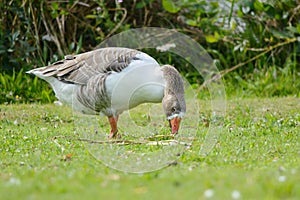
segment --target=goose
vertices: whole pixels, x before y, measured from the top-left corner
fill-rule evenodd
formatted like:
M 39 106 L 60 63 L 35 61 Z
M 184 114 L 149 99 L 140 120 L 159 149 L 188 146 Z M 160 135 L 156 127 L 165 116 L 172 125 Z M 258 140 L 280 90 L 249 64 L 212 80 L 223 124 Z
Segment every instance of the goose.
M 72 107 L 74 111 L 79 111 L 85 114 L 99 115 L 98 114 L 107 116 L 111 127 L 109 138 L 118 138 L 122 136 L 118 133 L 117 123 L 120 114 L 143 103 L 157 103 L 162 102 L 162 107 L 170 126 L 171 134 L 176 135 L 179 129 L 181 120 L 186 112 L 186 107 L 184 95 L 184 87 L 183 80 L 178 71 L 172 65 L 166 65 L 160 66 L 154 58 L 143 52 L 133 49 L 117 47 L 106 47 L 76 55 L 67 55 L 61 60 L 47 66 L 33 69 L 25 73 L 34 75 L 48 82 L 54 91 L 55 95 L 59 101 Z

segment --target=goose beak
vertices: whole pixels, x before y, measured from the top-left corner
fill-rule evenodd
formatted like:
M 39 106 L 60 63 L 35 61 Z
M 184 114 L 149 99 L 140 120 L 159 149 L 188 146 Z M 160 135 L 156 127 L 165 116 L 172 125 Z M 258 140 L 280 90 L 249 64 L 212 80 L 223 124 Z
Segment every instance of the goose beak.
M 171 133 L 173 134 L 177 134 L 178 132 L 181 120 L 181 118 L 179 117 L 174 117 L 173 119 L 169 120 L 170 125 L 171 129 Z

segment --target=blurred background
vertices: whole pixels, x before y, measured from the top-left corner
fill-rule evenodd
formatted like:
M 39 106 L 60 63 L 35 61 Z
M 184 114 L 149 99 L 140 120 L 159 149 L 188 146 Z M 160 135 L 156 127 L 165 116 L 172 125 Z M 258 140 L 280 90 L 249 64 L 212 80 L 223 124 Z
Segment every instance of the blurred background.
M 76 54 L 93 50 L 104 40 L 115 34 L 134 28 L 147 27 L 160 27 L 174 29 L 189 36 L 200 44 L 211 56 L 222 75 L 226 90 L 226 94 L 229 98 L 233 97 L 252 98 L 257 97 L 300 96 L 300 0 L 226 0 L 217 1 L 209 0 L 160 0 L 122 0 L 68 1 L 60 0 L 54 1 L 32 0 L 2 0 L 0 6 L 0 103 L 31 102 L 38 102 L 47 103 L 55 100 L 54 94 L 47 83 L 35 77 L 27 75 L 25 71 L 34 68 L 44 66 L 63 58 L 66 54 Z M 167 63 L 176 66 L 180 72 L 198 92 L 199 98 L 209 98 L 208 90 L 203 84 L 203 80 L 197 71 L 186 62 L 184 58 L 179 58 L 169 53 L 163 53 L 149 49 L 145 51 L 162 63 Z

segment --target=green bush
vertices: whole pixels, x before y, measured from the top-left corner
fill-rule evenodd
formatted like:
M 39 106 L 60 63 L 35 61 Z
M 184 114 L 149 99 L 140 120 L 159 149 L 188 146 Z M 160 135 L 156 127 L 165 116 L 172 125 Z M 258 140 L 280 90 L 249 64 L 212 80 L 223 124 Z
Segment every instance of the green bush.
M 251 87 L 258 81 L 253 79 L 257 74 L 273 74 L 275 70 L 278 75 L 276 79 L 268 79 L 277 82 L 288 77 L 282 71 L 291 71 L 289 79 L 295 82 L 294 87 L 290 87 L 288 92 L 284 92 L 285 89 L 270 89 L 278 92 L 261 93 L 259 88 L 253 93 L 261 96 L 298 94 L 300 64 L 296 61 L 300 60 L 300 5 L 299 1 L 291 0 L 276 1 L 272 0 L 246 0 L 198 1 L 194 0 L 176 1 L 171 0 L 113 1 L 98 0 L 94 1 L 44 1 L 40 0 L 32 1 L 18 0 L 12 1 L 4 0 L 0 6 L 0 71 L 4 77 L 12 76 L 16 73 L 40 66 L 43 66 L 62 58 L 65 54 L 75 54 L 92 50 L 102 41 L 114 34 L 133 28 L 149 26 L 169 28 L 173 28 L 191 37 L 204 47 L 212 57 L 230 87 L 227 91 L 233 91 L 237 89 L 249 90 L 255 90 L 256 87 Z M 165 63 L 176 64 L 182 73 L 191 83 L 199 85 L 204 82 L 198 73 L 184 66 L 187 64 L 171 55 L 166 56 L 153 51 L 152 55 L 160 61 Z M 33 97 L 23 96 L 29 100 Z M 267 87 L 275 86 L 277 84 L 271 84 Z M 266 76 L 258 76 L 262 79 Z M 4 89 L 0 88 L 2 94 Z M 24 85 L 24 90 L 28 90 Z
M 42 102 L 51 102 L 55 99 L 52 91 L 49 85 L 44 81 L 43 81 L 37 77 L 32 77 L 28 75 L 25 75 L 22 69 L 18 72 L 13 71 L 11 75 L 4 73 L 0 74 L 0 103 L 20 103 L 37 102 L 35 101 Z

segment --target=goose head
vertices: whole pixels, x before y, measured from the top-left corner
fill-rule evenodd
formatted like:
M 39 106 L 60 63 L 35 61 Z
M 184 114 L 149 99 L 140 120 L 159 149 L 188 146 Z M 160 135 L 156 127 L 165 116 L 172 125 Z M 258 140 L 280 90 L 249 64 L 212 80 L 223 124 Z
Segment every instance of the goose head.
M 181 120 L 183 117 L 186 111 L 186 107 L 184 95 L 184 86 L 183 81 L 178 71 L 173 67 L 169 65 L 164 65 L 166 66 L 162 66 L 162 70 L 165 81 L 165 87 L 164 96 L 162 100 L 163 109 L 168 121 L 170 125 L 171 131 L 172 134 L 176 134 L 178 132 L 180 125 Z

